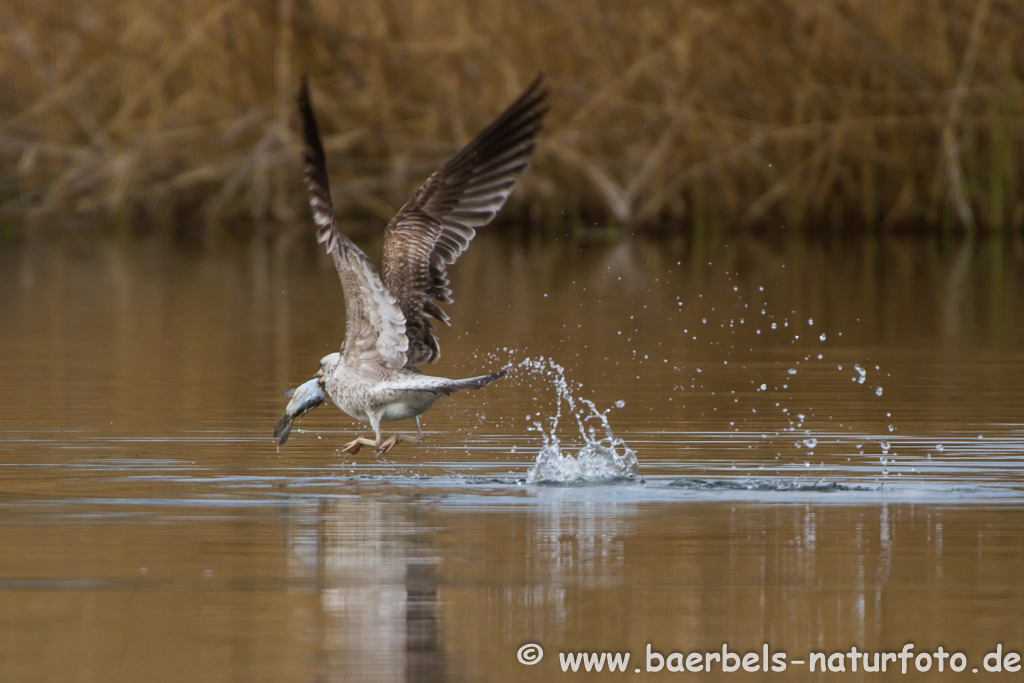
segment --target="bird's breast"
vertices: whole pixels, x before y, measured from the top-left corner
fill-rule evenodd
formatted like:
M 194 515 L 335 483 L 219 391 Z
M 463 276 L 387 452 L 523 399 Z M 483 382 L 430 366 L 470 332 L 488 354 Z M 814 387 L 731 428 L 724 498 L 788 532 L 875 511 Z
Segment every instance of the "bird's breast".
M 440 398 L 438 394 L 425 391 L 384 389 L 380 382 L 368 381 L 362 378 L 331 376 L 327 382 L 328 392 L 334 402 L 343 412 L 361 421 L 368 421 L 368 414 L 372 413 L 380 416 L 381 421 L 390 422 L 413 418 L 428 410 Z

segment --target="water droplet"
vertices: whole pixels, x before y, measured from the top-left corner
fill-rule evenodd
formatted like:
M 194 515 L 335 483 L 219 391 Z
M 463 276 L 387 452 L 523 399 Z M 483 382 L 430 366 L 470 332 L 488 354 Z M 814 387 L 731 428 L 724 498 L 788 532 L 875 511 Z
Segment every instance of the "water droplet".
M 819 341 L 824 342 L 826 341 L 826 333 L 823 332 L 819 337 Z
M 858 378 L 855 380 L 860 384 L 864 384 L 867 375 L 867 371 L 860 366 L 859 364 L 855 364 L 854 367 L 855 370 L 858 374 Z
M 879 397 L 883 395 L 883 388 L 882 386 L 878 386 L 875 390 L 875 395 Z

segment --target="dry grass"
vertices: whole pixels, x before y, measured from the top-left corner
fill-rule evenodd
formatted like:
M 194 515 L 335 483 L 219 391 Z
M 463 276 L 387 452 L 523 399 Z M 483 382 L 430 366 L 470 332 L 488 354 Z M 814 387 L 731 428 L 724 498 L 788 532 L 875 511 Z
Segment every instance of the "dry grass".
M 510 217 L 541 228 L 613 222 L 633 228 L 716 230 L 769 226 L 803 230 L 904 228 L 1021 231 L 1024 219 L 1024 0 L 701 0 L 649 3 L 613 0 L 348 0 L 178 0 L 5 1 L 0 11 L 0 207 L 8 222 L 30 230 L 89 222 L 199 233 L 204 227 L 305 215 L 291 115 L 297 75 L 308 70 L 325 131 L 339 214 L 358 219 L 387 219 L 425 175 L 498 112 L 539 69 L 549 73 L 553 93 L 551 121 Z

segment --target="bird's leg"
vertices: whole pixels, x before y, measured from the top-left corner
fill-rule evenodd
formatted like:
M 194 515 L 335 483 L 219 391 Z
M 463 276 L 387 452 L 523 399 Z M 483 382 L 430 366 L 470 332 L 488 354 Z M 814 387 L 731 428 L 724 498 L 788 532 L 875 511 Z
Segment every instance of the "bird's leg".
M 383 440 L 383 441 L 378 447 L 376 452 L 380 455 L 385 455 L 391 451 L 397 444 L 403 440 L 401 436 L 396 433 Z
M 376 448 L 377 455 L 385 455 L 398 443 L 397 434 L 385 439 L 382 436 L 380 429 L 380 417 L 376 415 L 368 414 L 370 422 L 375 434 L 375 441 L 373 444 Z
M 420 425 L 419 415 L 414 418 L 417 430 L 416 436 L 412 437 L 396 433 L 387 438 L 378 448 L 377 452 L 383 455 L 387 453 L 391 450 L 399 443 L 406 441 L 411 441 L 415 443 L 422 441 L 425 436 Z
M 364 445 L 367 446 L 372 446 L 376 447 L 378 445 L 376 441 L 362 437 L 357 437 L 357 438 L 345 445 L 340 452 L 354 455 L 358 453 Z
M 376 447 L 376 451 L 378 455 L 385 455 L 391 451 L 397 444 L 408 439 L 408 437 L 404 437 L 396 433 L 389 436 L 385 439 L 380 432 L 380 423 L 379 418 L 375 419 L 371 416 L 371 423 L 374 427 L 377 438 Z
M 354 455 L 358 453 L 363 446 L 379 447 L 381 442 L 380 427 L 380 422 L 379 418 L 371 414 L 366 414 L 374 431 L 376 439 L 372 440 L 364 437 L 358 437 L 344 446 L 340 452 Z
M 363 446 L 374 446 L 378 455 L 386 455 L 400 442 L 410 440 L 416 442 L 421 441 L 424 437 L 418 415 L 415 419 L 417 430 L 416 437 L 407 437 L 396 433 L 384 438 L 380 430 L 380 418 L 373 415 L 368 415 L 371 425 L 374 430 L 375 440 L 363 437 L 358 437 L 341 449 L 341 453 L 357 454 Z

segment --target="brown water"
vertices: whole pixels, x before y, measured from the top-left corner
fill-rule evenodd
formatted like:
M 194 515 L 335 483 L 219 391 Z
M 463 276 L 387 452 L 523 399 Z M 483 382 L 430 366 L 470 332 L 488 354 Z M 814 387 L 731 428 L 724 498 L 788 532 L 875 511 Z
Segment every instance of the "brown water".
M 592 399 L 639 459 L 639 479 L 614 483 L 563 485 L 525 483 L 546 431 L 556 408 L 555 375 L 520 367 L 501 383 L 444 400 L 424 416 L 425 443 L 400 446 L 386 457 L 338 455 L 359 426 L 330 405 L 309 414 L 279 452 L 269 437 L 285 403 L 282 392 L 308 379 L 343 336 L 342 295 L 328 258 L 299 243 L 188 252 L 157 243 L 134 246 L 27 245 L 0 252 L 0 681 L 472 681 L 545 680 L 562 677 L 559 652 L 630 652 L 627 674 L 577 673 L 577 678 L 680 678 L 684 673 L 647 673 L 646 647 L 658 652 L 786 652 L 787 671 L 743 673 L 743 680 L 807 680 L 811 652 L 898 650 L 964 652 L 967 672 L 1014 680 L 1024 674 L 985 674 L 981 659 L 1000 642 L 1005 653 L 1024 651 L 1024 259 L 1020 245 L 900 241 L 770 245 L 750 239 L 713 247 L 673 241 L 528 246 L 479 238 L 454 271 L 453 328 L 441 332 L 442 357 L 431 373 L 462 377 L 541 356 L 565 367 L 574 400 Z M 564 403 L 558 432 L 564 454 L 584 443 Z M 528 642 L 543 645 L 545 656 L 533 667 L 518 663 L 517 650 Z M 900 677 L 898 659 L 885 674 L 852 673 L 847 658 L 844 681 Z M 715 661 L 707 680 L 732 679 Z

